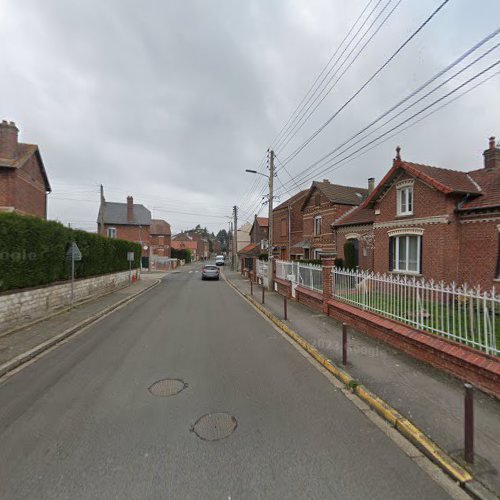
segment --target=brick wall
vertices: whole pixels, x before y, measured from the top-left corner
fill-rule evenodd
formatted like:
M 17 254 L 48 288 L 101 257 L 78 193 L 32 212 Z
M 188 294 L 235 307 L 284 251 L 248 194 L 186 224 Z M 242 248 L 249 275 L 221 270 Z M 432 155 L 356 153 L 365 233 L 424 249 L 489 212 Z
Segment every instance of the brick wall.
M 350 205 L 344 205 L 331 203 L 318 189 L 314 188 L 310 197 L 303 210 L 303 238 L 312 241 L 311 248 L 311 253 L 310 257 L 313 258 L 313 249 L 321 249 L 326 252 L 337 252 L 337 247 L 331 226 L 332 222 L 353 207 Z M 321 235 L 317 236 L 314 235 L 314 219 L 317 215 L 322 217 L 321 226 Z M 317 196 L 319 196 L 320 204 L 317 206 Z
M 304 198 L 303 196 L 291 204 L 290 215 L 288 206 L 273 211 L 273 246 L 281 248 L 285 251 L 279 255 L 281 259 L 289 260 L 290 256 L 288 255 L 289 233 L 290 235 L 290 242 L 292 247 L 303 240 L 303 215 L 301 208 Z M 283 221 L 285 230 L 283 235 L 282 227 Z
M 21 168 L 17 170 L 15 194 L 15 207 L 17 212 L 34 215 L 45 219 L 47 210 L 47 198 L 45 190 L 45 185 L 36 156 L 34 154 Z
M 15 203 L 15 173 L 14 169 L 0 168 L 0 207 L 13 207 Z
M 344 246 L 348 239 L 346 236 L 355 234 L 360 236 L 358 238 L 359 243 L 358 262 L 359 269 L 364 270 L 374 270 L 374 235 L 372 225 L 369 225 L 342 227 L 337 229 L 335 237 L 337 249 L 337 257 L 341 258 L 345 263 Z
M 5 293 L 0 295 L 0 332 L 4 332 L 50 314 L 70 304 L 71 296 L 71 282 L 39 287 L 14 293 Z M 86 279 L 75 280 L 74 291 L 75 302 L 104 294 L 127 285 L 129 281 L 129 272 L 125 271 Z

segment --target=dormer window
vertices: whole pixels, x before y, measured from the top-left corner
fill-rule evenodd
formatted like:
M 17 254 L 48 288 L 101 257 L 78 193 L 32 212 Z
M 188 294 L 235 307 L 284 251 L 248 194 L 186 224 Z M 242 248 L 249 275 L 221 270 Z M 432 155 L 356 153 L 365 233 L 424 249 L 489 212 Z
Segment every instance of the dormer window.
M 407 215 L 413 215 L 413 181 L 405 182 L 397 184 L 397 214 L 402 216 Z

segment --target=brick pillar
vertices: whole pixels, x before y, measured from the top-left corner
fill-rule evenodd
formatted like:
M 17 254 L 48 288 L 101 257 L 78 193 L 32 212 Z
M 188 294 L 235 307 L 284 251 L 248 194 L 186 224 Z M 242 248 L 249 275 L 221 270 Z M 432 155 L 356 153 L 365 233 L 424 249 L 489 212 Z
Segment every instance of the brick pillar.
M 333 278 L 332 271 L 335 262 L 334 259 L 327 258 L 322 260 L 323 280 L 323 312 L 328 315 L 328 306 L 326 301 L 332 299 Z

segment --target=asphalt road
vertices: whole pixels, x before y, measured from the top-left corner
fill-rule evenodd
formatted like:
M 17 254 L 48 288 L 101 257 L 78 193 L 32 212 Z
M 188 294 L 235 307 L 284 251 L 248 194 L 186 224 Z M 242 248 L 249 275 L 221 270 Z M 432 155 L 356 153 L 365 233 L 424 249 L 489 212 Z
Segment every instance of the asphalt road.
M 0 384 L 0 499 L 152 499 L 345 498 L 354 499 L 449 498 L 447 494 L 269 324 L 224 282 L 202 282 L 195 266 L 169 275 L 159 286 L 51 352 Z M 203 414 L 225 412 L 235 417 L 238 427 L 229 437 L 216 441 L 201 440 L 191 429 Z M 173 397 L 156 397 L 147 390 L 155 381 L 167 378 L 182 379 L 189 386 Z

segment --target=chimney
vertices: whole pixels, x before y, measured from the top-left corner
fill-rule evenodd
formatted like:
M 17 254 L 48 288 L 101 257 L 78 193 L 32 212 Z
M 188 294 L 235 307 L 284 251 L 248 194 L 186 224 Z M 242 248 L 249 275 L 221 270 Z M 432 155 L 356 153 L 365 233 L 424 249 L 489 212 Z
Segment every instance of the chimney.
M 331 182 L 327 179 L 323 179 L 323 182 L 325 183 L 329 183 Z
M 495 143 L 495 137 L 489 137 L 489 148 L 483 152 L 484 160 L 484 167 L 487 169 L 500 168 L 500 149 Z
M 128 223 L 133 222 L 134 218 L 133 201 L 133 197 L 132 196 L 128 196 L 127 199 L 127 221 L 130 222 Z
M 18 137 L 18 133 L 19 131 L 14 122 L 8 122 L 4 119 L 0 124 L 0 158 L 7 159 L 15 159 L 17 155 Z
M 369 178 L 368 179 L 368 194 L 369 194 L 374 190 L 375 184 L 375 178 L 371 177 Z

